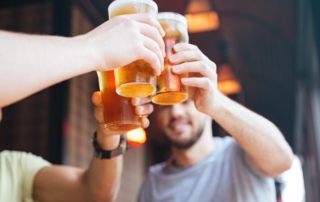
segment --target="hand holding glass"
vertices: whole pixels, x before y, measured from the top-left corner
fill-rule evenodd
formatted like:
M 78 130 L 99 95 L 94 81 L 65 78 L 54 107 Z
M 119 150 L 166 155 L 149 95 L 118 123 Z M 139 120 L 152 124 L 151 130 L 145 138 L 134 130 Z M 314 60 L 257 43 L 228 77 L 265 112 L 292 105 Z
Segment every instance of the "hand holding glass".
M 185 78 L 188 77 L 188 73 L 180 74 L 176 74 L 172 73 L 169 58 L 173 53 L 173 46 L 178 43 L 188 43 L 187 21 L 186 21 L 185 17 L 179 14 L 170 12 L 164 12 L 158 14 L 158 20 L 162 27 L 165 32 L 165 36 L 163 38 L 165 44 L 166 54 L 164 65 L 164 69 L 161 73 L 157 78 L 156 94 L 152 97 L 152 101 L 156 104 L 163 105 L 171 105 L 180 103 L 185 101 L 188 97 L 188 87 L 181 84 L 181 78 Z
M 119 68 L 115 70 L 116 92 L 121 96 L 134 98 L 135 97 L 145 97 L 151 95 L 155 92 L 156 76 L 154 75 L 152 67 L 146 62 L 143 60 L 138 60 L 125 66 Z M 147 13 L 156 18 L 157 13 L 158 11 L 157 4 L 151 0 L 116 0 L 111 3 L 108 9 L 110 19 L 114 17 L 119 15 L 139 13 Z

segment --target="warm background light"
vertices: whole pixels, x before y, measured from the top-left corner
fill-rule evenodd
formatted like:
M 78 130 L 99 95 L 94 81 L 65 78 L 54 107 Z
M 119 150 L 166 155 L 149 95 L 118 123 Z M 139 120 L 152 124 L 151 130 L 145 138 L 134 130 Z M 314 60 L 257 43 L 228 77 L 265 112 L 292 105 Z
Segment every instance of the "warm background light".
M 217 13 L 213 11 L 211 11 L 207 12 L 195 13 L 189 14 L 185 14 L 188 24 L 188 29 L 189 33 L 194 33 L 199 32 L 210 31 L 215 30 L 219 28 L 219 20 L 218 15 Z
M 137 129 L 130 131 L 127 133 L 128 142 L 130 145 L 131 146 L 139 146 L 143 145 L 146 141 L 147 137 L 146 139 L 146 134 L 145 130 L 141 128 L 137 128 Z
M 211 2 L 208 0 L 189 0 L 189 4 L 186 7 L 185 13 L 197 13 L 209 11 L 213 10 L 212 7 Z
M 241 86 L 239 82 L 237 81 L 230 65 L 228 64 L 222 64 L 220 65 L 219 65 L 217 70 L 218 78 L 218 89 L 223 93 L 227 95 L 236 94 L 240 92 L 241 90 Z
M 227 80 L 225 81 L 219 81 L 218 84 L 218 89 L 224 94 L 229 95 L 239 93 L 241 89 L 241 87 L 237 81 L 231 80 Z
M 214 10 L 212 7 L 211 2 L 208 0 L 190 0 L 189 3 L 186 8 L 184 17 L 185 16 L 187 18 L 188 24 L 188 29 L 189 33 L 203 32 L 208 31 L 217 30 L 219 27 L 219 19 L 218 15 Z

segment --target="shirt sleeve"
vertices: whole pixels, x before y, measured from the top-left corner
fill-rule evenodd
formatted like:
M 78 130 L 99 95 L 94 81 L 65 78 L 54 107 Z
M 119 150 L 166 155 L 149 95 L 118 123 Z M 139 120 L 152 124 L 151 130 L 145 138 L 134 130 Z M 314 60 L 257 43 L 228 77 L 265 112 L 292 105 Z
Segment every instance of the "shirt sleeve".
M 238 162 L 238 164 L 244 165 L 242 166 L 248 169 L 247 170 L 251 173 L 252 177 L 253 176 L 260 179 L 265 179 L 270 177 L 267 177 L 263 176 L 256 172 L 250 164 L 247 157 L 246 158 L 246 154 L 243 148 L 234 140 L 234 142 L 232 142 L 232 155 L 233 161 Z
M 32 202 L 34 201 L 32 197 L 33 193 L 33 184 L 34 178 L 37 172 L 42 168 L 51 164 L 40 157 L 34 155 L 30 153 L 13 151 L 5 151 L 0 153 L 2 154 L 0 155 L 5 156 L 5 162 L 7 169 L 7 174 L 10 179 L 15 185 L 18 189 L 23 189 L 17 191 L 21 194 L 21 201 L 26 202 Z

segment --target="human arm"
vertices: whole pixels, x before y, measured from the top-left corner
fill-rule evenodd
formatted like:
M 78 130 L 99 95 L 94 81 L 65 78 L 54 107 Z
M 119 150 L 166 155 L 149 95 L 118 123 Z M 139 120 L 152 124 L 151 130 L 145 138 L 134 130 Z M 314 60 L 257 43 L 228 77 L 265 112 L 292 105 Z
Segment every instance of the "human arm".
M 188 44 L 179 44 L 174 47 L 176 52 L 175 57 L 169 59 L 174 64 L 173 71 L 178 74 L 186 72 L 189 72 L 189 78 L 182 79 L 182 83 L 190 87 L 190 97 L 194 102 L 198 110 L 208 115 L 227 131 L 238 143 L 245 151 L 247 160 L 253 169 L 259 174 L 266 176 L 277 176 L 291 167 L 292 161 L 292 150 L 277 127 L 273 123 L 230 99 L 217 90 L 217 82 L 216 65 L 211 61 L 195 46 Z
M 94 157 L 93 158 L 88 169 L 83 169 L 67 166 L 56 166 L 46 167 L 40 170 L 37 174 L 34 181 L 34 198 L 40 201 L 70 202 L 95 201 L 114 201 L 116 197 L 119 188 L 122 169 L 122 156 L 118 156 L 111 159 L 98 159 Z M 94 111 L 95 117 L 97 120 L 97 140 L 100 147 L 105 150 L 112 150 L 119 146 L 119 135 L 109 133 L 104 129 L 101 99 L 100 93 L 95 93 L 92 98 L 95 105 Z M 150 98 L 142 98 L 137 102 L 132 102 L 136 106 L 136 112 L 140 115 L 150 114 L 153 110 L 152 104 L 145 104 L 150 102 Z M 149 124 L 148 118 L 142 118 L 142 126 L 146 128 Z
M 116 17 L 104 23 L 88 33 L 74 37 L 70 37 L 35 35 L 0 31 L 0 108 L 11 104 L 47 87 L 78 75 L 97 70 L 102 71 L 112 70 L 130 63 L 136 60 L 141 59 L 145 60 L 153 67 L 155 74 L 159 74 L 162 67 L 164 51 L 164 46 L 162 38 L 163 30 L 157 21 L 147 14 L 131 14 Z

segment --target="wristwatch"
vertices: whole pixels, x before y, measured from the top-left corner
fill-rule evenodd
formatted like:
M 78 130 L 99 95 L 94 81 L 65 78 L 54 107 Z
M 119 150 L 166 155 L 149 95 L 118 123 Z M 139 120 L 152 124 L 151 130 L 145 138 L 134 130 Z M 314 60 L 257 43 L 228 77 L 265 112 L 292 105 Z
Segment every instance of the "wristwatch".
M 126 152 L 127 151 L 129 146 L 127 141 L 126 134 L 124 134 L 120 135 L 120 140 L 118 148 L 117 148 L 113 150 L 103 150 L 99 145 L 97 141 L 97 132 L 95 132 L 93 137 L 92 142 L 94 150 L 94 156 L 99 159 L 110 159 L 117 156 L 122 154 Z

